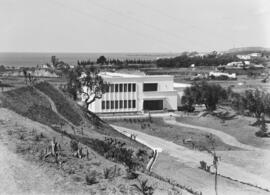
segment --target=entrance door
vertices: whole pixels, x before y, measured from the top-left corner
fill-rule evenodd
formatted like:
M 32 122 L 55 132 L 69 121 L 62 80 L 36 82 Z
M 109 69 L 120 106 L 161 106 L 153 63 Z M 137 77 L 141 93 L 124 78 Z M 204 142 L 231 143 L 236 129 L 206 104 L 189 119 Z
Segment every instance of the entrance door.
M 144 100 L 143 107 L 144 110 L 163 110 L 163 100 Z

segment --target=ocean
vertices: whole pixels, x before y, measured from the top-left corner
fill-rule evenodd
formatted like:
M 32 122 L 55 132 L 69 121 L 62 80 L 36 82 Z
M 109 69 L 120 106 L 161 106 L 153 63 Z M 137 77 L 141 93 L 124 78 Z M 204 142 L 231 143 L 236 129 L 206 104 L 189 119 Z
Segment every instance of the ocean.
M 86 60 L 91 59 L 89 60 L 95 61 L 99 56 L 103 55 L 107 58 L 123 59 L 137 59 L 154 60 L 159 58 L 163 58 L 174 57 L 180 54 L 181 53 L 19 53 L 7 52 L 5 53 L 0 53 L 0 65 L 3 65 L 11 67 L 33 67 L 50 62 L 51 56 L 55 56 L 61 60 L 71 65 L 76 65 L 78 60 Z

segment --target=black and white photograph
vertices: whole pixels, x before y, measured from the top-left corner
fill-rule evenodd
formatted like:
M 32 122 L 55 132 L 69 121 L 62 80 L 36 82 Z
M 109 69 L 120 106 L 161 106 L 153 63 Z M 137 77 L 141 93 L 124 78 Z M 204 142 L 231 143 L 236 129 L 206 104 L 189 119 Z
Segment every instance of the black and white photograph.
M 84 194 L 99 195 L 270 195 L 270 0 L 264 0 L 4 0 L 0 0 L 0 195 L 76 195 Z

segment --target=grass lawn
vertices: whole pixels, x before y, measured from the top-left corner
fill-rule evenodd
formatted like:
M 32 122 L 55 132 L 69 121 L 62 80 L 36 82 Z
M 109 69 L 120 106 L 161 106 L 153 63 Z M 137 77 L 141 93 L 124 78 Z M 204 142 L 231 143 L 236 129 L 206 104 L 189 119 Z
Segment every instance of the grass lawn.
M 34 86 L 38 89 L 50 97 L 54 102 L 59 113 L 75 125 L 78 126 L 81 124 L 82 120 L 82 119 L 79 113 L 77 113 L 76 109 L 73 109 L 73 107 L 72 103 L 70 103 L 67 97 L 66 97 L 59 91 L 50 84 L 46 82 L 41 82 Z
M 21 88 L 17 88 L 17 89 L 4 92 L 0 95 L 0 98 L 2 102 L 2 106 L 10 109 L 13 110 L 19 114 L 20 114 L 31 119 L 42 123 L 50 126 L 50 125 L 54 124 L 56 125 L 60 125 L 60 123 L 65 124 L 65 122 L 60 118 L 59 118 L 57 114 L 52 111 L 50 105 L 49 101 L 38 93 L 34 88 L 28 87 L 23 87 Z
M 121 126 L 146 133 L 155 136 L 171 141 L 177 144 L 182 145 L 189 148 L 193 148 L 193 147 L 192 143 L 183 143 L 183 139 L 187 139 L 191 138 L 196 147 L 200 149 L 206 148 L 210 149 L 210 145 L 207 138 L 206 137 L 208 134 L 200 131 L 189 128 L 183 127 L 179 127 L 172 125 L 166 124 L 163 120 L 162 118 L 153 118 L 152 123 L 147 119 L 136 119 L 110 120 L 106 121 L 115 125 Z M 226 144 L 222 142 L 219 138 L 214 136 L 214 137 L 216 141 L 216 149 L 218 150 L 222 150 L 222 151 L 238 149 L 238 148 L 233 147 Z
M 206 127 L 222 131 L 223 132 L 233 136 L 241 142 L 245 144 L 250 145 L 257 147 L 268 149 L 270 148 L 270 139 L 268 138 L 260 138 L 255 136 L 255 132 L 259 130 L 259 127 L 256 127 L 250 126 L 256 119 L 249 117 L 239 116 L 239 114 L 236 118 L 229 120 L 225 120 L 224 124 L 220 119 L 212 116 L 207 115 L 209 116 L 201 117 L 181 117 L 177 118 L 177 121 L 184 123 L 200 126 Z

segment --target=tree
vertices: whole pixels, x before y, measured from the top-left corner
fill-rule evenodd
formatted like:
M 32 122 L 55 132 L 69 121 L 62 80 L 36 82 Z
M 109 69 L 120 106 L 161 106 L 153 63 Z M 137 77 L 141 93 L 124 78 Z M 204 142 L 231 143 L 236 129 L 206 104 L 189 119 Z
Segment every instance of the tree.
M 59 63 L 59 59 L 57 58 L 55 57 L 57 56 L 51 56 L 51 63 L 54 68 L 57 68 L 57 64 Z
M 91 68 L 92 69 L 87 69 L 80 66 L 78 66 L 72 70 L 70 70 L 68 77 L 67 89 L 68 93 L 72 96 L 74 100 L 78 99 L 78 95 L 81 95 L 82 99 L 84 102 L 86 106 L 86 108 L 97 99 L 101 99 L 103 94 L 107 91 L 109 85 L 108 85 L 98 73 L 97 69 Z
M 26 84 L 27 85 L 28 76 L 27 71 L 25 68 L 23 68 L 23 72 Z
M 213 165 L 212 165 L 215 169 L 215 191 L 216 195 L 218 194 L 217 186 L 218 182 L 217 178 L 218 174 L 218 162 L 220 157 L 217 156 L 216 151 L 216 142 L 212 134 L 208 135 L 205 137 L 207 138 L 209 143 L 211 147 L 210 150 L 209 150 L 213 158 Z
M 252 114 L 254 114 L 257 119 L 257 122 L 259 122 L 263 114 L 268 114 L 269 116 L 270 106 L 270 94 L 264 92 L 257 89 L 255 91 L 253 90 L 246 90 L 244 96 L 244 100 L 245 108 L 249 110 Z
M 99 64 L 103 65 L 107 63 L 107 58 L 106 60 L 105 56 L 100 56 L 97 60 L 97 64 Z
M 184 94 L 182 98 L 182 104 L 192 107 L 195 104 L 204 104 L 207 110 L 209 111 L 213 111 L 216 109 L 216 105 L 218 104 L 220 100 L 225 99 L 227 98 L 227 94 L 226 90 L 221 87 L 220 85 L 214 84 L 210 84 L 206 82 L 195 82 L 191 87 L 187 87 L 184 91 Z

